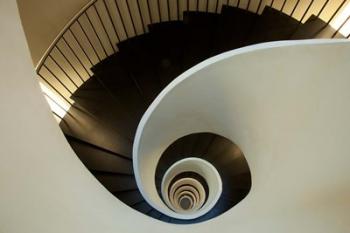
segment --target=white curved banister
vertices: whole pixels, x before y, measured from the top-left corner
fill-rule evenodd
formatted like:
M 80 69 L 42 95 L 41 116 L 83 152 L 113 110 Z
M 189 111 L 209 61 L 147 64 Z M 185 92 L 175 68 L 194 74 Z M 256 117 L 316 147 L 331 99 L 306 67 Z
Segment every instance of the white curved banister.
M 245 155 L 252 173 L 252 187 L 249 196 L 225 215 L 238 217 L 241 212 L 253 214 L 257 209 L 262 210 L 280 211 L 282 207 L 294 212 L 314 210 L 301 202 L 301 198 L 305 199 L 322 198 L 318 191 L 326 192 L 330 187 L 349 190 L 340 195 L 349 195 L 350 174 L 348 165 L 350 161 L 347 146 L 350 142 L 350 126 L 347 122 L 350 115 L 350 107 L 347 103 L 350 98 L 348 71 L 350 56 L 350 43 L 345 40 L 308 40 L 267 43 L 248 47 L 228 52 L 206 60 L 181 75 L 162 91 L 144 115 L 137 130 L 133 153 L 134 169 L 138 185 L 145 199 L 155 208 L 165 214 L 169 214 L 159 197 L 155 187 L 154 172 L 161 154 L 173 141 L 187 134 L 198 132 L 212 132 L 226 137 L 239 145 Z M 350 203 L 342 201 L 343 207 L 333 205 L 334 209 L 344 210 L 345 206 L 349 207 Z M 339 218 L 345 220 L 344 216 L 339 211 Z M 322 199 L 318 205 L 323 205 Z

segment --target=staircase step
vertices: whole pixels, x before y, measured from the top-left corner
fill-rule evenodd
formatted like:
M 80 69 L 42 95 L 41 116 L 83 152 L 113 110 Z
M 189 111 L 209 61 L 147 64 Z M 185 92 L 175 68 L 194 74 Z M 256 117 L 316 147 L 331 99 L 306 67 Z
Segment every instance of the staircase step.
M 95 72 L 98 79 L 97 81 L 102 82 L 110 97 L 115 102 L 113 110 L 114 109 L 120 112 L 124 109 L 124 112 L 127 112 L 127 119 L 125 119 L 125 125 L 134 136 L 137 125 L 141 117 L 147 108 L 149 102 L 144 94 L 145 88 L 140 86 L 145 83 L 148 85 L 146 79 L 141 82 L 137 78 L 134 73 L 130 73 L 128 69 L 124 67 L 127 61 L 123 61 L 124 57 L 119 52 L 112 57 L 108 58 L 108 61 L 104 61 L 103 65 L 94 68 L 94 72 Z M 151 79 L 150 83 L 154 82 Z M 106 112 L 110 111 L 105 109 Z
M 154 52 L 158 58 L 157 59 L 157 63 L 155 67 L 157 74 L 160 78 L 163 88 L 184 71 L 183 63 L 183 59 L 185 51 L 186 34 L 185 25 L 182 21 L 170 21 L 168 22 L 163 22 L 149 25 L 149 30 L 152 36 L 156 46 L 154 49 Z
M 216 48 L 217 34 L 218 27 L 220 18 L 220 15 L 215 13 L 199 12 L 186 11 L 184 14 L 184 22 L 186 26 L 187 31 L 186 38 L 186 44 L 185 48 L 186 52 L 184 59 L 184 67 L 187 69 L 212 56 L 216 55 L 218 52 Z
M 125 203 L 130 206 L 138 205 L 145 202 L 145 201 L 142 195 L 139 190 L 133 190 L 135 191 L 123 192 L 114 192 L 113 194 L 119 199 Z
M 128 175 L 133 175 L 133 167 L 131 159 L 122 156 L 115 153 L 88 143 L 82 141 L 66 135 L 66 137 L 70 145 L 79 158 L 88 169 L 93 170 L 97 170 L 109 172 L 122 173 Z
M 125 191 L 126 190 L 137 189 L 136 181 L 135 180 L 134 176 L 126 176 L 110 173 L 96 172 L 92 171 L 92 172 L 102 185 L 112 193 L 121 192 Z
M 248 36 L 256 22 L 259 16 L 256 14 L 245 10 L 240 8 L 224 5 L 222 8 L 219 29 L 218 35 L 219 39 L 217 44 L 219 50 L 223 52 L 234 49 L 239 48 L 245 45 Z
M 156 46 L 152 35 L 149 33 L 134 37 L 129 39 L 125 41 L 118 43 L 119 52 L 123 66 L 128 72 L 132 77 L 132 79 L 136 82 L 144 97 L 148 104 L 158 95 L 162 88 L 161 82 L 154 67 L 158 66 L 157 65 L 157 55 L 154 50 Z
M 299 24 L 299 21 L 277 10 L 270 7 L 265 7 L 265 8 L 262 14 L 256 22 L 248 39 L 247 44 L 254 44 L 263 42 L 284 40 L 288 40 L 296 30 Z
M 305 39 L 324 38 L 331 38 L 334 34 L 337 31 L 334 29 L 325 22 L 316 16 L 315 15 L 311 15 L 307 21 L 297 29 L 295 33 L 291 36 L 291 39 Z M 343 36 L 338 33 L 337 33 L 335 37 L 336 38 L 344 38 Z

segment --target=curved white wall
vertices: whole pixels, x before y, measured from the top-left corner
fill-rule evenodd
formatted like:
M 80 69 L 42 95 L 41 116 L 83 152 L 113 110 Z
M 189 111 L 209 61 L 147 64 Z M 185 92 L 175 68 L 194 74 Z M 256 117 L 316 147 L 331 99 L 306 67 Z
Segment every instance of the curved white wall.
M 162 152 L 175 140 L 185 135 L 195 132 L 212 132 L 226 137 L 239 145 L 246 157 L 252 173 L 252 189 L 248 197 L 217 221 L 232 221 L 230 225 L 246 219 L 263 225 L 275 218 L 282 222 L 275 224 L 290 224 L 299 231 L 307 230 L 300 222 L 310 225 L 311 233 L 314 226 L 322 232 L 341 232 L 334 229 L 349 229 L 347 210 L 350 206 L 348 199 L 350 195 L 350 159 L 348 152 L 350 141 L 350 106 L 348 102 L 350 98 L 350 82 L 348 71 L 350 64 L 350 43 L 346 41 L 311 41 L 275 42 L 248 47 L 226 53 L 207 60 L 186 72 L 168 86 L 156 99 L 143 117 L 138 129 L 134 146 L 134 168 L 141 191 L 152 205 L 162 211 L 164 209 L 156 191 L 153 177 L 157 162 Z
M 223 61 L 200 72 L 180 84 L 165 98 L 153 113 L 158 122 L 148 122 L 143 136 L 150 134 L 161 141 L 147 141 L 156 146 L 154 151 L 161 152 L 161 148 L 178 136 L 188 132 L 181 127 L 171 135 L 168 120 L 173 120 L 173 109 L 179 110 L 177 122 L 194 123 L 190 129 L 199 130 L 206 128 L 224 135 L 238 143 L 246 155 L 253 172 L 253 189 L 248 197 L 240 204 L 220 217 L 204 223 L 188 226 L 181 226 L 163 223 L 136 212 L 119 201 L 100 185 L 84 167 L 70 148 L 53 117 L 40 91 L 26 45 L 15 1 L 0 1 L 0 27 L 2 31 L 0 47 L 0 66 L 1 70 L 0 91 L 1 118 L 0 125 L 0 232 L 13 233 L 79 233 L 152 232 L 156 233 L 171 232 L 177 233 L 188 232 L 199 233 L 216 231 L 248 233 L 255 232 L 265 233 L 278 232 L 347 232 L 349 228 L 348 216 L 349 204 L 349 181 L 347 147 L 349 139 L 349 111 L 347 101 L 350 95 L 348 73 L 350 50 L 348 43 L 277 48 L 269 50 L 261 50 Z M 271 77 L 275 83 L 265 82 L 271 66 L 278 67 L 276 75 Z M 230 72 L 233 86 L 227 86 L 227 77 L 221 72 Z M 145 141 L 142 137 L 141 154 L 148 154 L 150 148 L 145 148 Z M 300 69 L 286 74 L 292 67 L 285 64 L 290 61 Z M 229 97 L 235 97 L 230 103 L 218 104 Z M 156 131 L 163 125 L 164 139 Z M 170 113 L 161 118 L 157 115 L 165 110 Z M 199 105 L 189 113 L 189 107 L 195 103 Z M 171 109 L 164 108 L 167 102 L 174 104 Z M 217 77 L 217 82 L 210 82 L 209 76 Z M 207 91 L 208 97 L 198 95 L 201 91 Z M 210 112 L 203 107 L 202 103 L 212 107 Z M 280 89 L 281 85 L 288 83 L 288 88 Z M 238 109 L 250 115 L 242 116 Z M 195 117 L 193 113 L 201 113 L 201 117 Z M 247 76 L 258 74 L 260 78 Z M 221 90 L 220 96 L 213 91 Z M 214 115 L 221 110 L 221 116 Z M 224 127 L 228 121 L 231 127 Z M 271 137 L 263 137 L 268 132 Z M 182 119 L 187 114 L 190 118 Z M 270 111 L 276 113 L 271 116 Z

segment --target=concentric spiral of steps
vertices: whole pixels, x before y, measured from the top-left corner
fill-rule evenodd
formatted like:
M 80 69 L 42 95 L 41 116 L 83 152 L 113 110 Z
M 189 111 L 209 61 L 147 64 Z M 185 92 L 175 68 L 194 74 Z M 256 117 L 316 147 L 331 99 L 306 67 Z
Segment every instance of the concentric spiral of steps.
M 226 51 L 258 43 L 279 40 L 319 38 L 329 38 L 336 32 L 315 16 L 311 16 L 304 24 L 273 8 L 266 7 L 261 15 L 233 7 L 223 6 L 221 14 L 198 12 L 184 12 L 184 21 L 171 21 L 149 25 L 149 33 L 131 38 L 118 44 L 119 51 L 93 67 L 94 76 L 78 89 L 73 96 L 76 108 L 71 108 L 60 125 L 73 149 L 84 164 L 99 181 L 117 198 L 134 209 L 147 215 L 165 222 L 184 224 L 200 222 L 213 218 L 230 209 L 243 199 L 249 192 L 251 185 L 249 166 L 245 160 L 242 151 L 232 142 L 219 135 L 204 132 L 187 135 L 173 142 L 163 154 L 158 163 L 155 180 L 159 195 L 162 195 L 161 188 L 162 179 L 168 168 L 179 160 L 191 157 L 201 158 L 211 163 L 218 171 L 222 180 L 222 193 L 218 201 L 210 211 L 198 218 L 185 220 L 167 216 L 149 205 L 138 189 L 134 176 L 132 156 L 132 146 L 136 129 L 143 114 L 161 90 L 180 74 L 203 60 Z M 186 197 L 186 202 L 195 197 L 190 195 L 179 197 Z

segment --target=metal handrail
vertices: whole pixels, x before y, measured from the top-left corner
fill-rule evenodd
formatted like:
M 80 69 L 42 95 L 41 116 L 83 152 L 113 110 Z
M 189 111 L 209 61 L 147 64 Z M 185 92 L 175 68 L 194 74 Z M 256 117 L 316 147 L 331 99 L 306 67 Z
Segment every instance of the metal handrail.
M 92 0 L 87 4 L 86 4 L 82 9 L 78 11 L 78 13 L 73 16 L 69 22 L 65 25 L 61 31 L 55 38 L 49 47 L 45 52 L 42 57 L 39 61 L 35 68 L 36 71 L 40 70 L 40 69 L 47 58 L 57 43 L 68 30 L 84 12 L 92 6 L 98 0 Z
M 136 36 L 140 34 L 136 29 L 134 15 L 137 14 L 142 27 L 143 33 L 146 33 L 147 24 L 146 19 L 151 25 L 158 17 L 160 22 L 171 20 L 170 17 L 171 8 L 169 0 L 163 2 L 159 0 L 155 1 L 152 6 L 149 0 L 135 0 L 137 9 L 132 11 L 129 0 L 126 0 L 124 8 L 121 8 L 121 2 L 117 0 L 92 0 L 87 4 L 74 15 L 55 38 L 38 63 L 35 68 L 39 77 L 46 86 L 55 93 L 62 102 L 74 107 L 70 98 L 73 93 L 92 75 L 90 68 L 94 65 L 118 50 L 116 44 L 124 39 L 121 32 L 126 40 L 134 34 Z M 269 3 L 264 2 L 260 0 L 253 6 L 252 1 L 248 0 L 246 5 L 241 1 L 237 1 L 235 6 L 259 14 L 262 7 L 267 6 L 276 8 L 277 1 L 273 0 Z M 190 10 L 190 0 L 181 3 L 177 0 L 175 9 L 173 9 L 177 16 L 177 20 L 180 20 L 181 11 Z M 323 29 L 330 24 L 346 5 L 349 0 L 343 0 L 339 6 L 332 11 L 331 18 L 328 19 Z M 209 0 L 206 0 L 204 12 L 219 12 L 219 1 L 216 0 L 216 4 L 209 4 Z M 303 23 L 302 22 L 316 1 L 310 0 L 304 7 L 299 23 Z M 319 17 L 329 5 L 330 0 L 326 0 L 322 5 L 320 10 L 313 13 Z M 301 7 L 300 0 L 291 5 L 292 11 L 288 15 L 293 17 L 297 8 Z M 332 38 L 336 37 L 342 28 L 350 21 L 348 17 L 336 30 L 332 36 Z M 284 13 L 290 0 L 282 0 L 282 6 L 278 10 Z M 192 0 L 191 9 L 195 3 L 194 10 L 199 10 L 199 0 Z M 108 31 L 106 23 L 102 18 L 101 13 L 103 13 L 112 30 Z M 70 57 L 60 48 L 60 44 L 65 46 L 71 55 Z M 233 6 L 233 0 L 221 1 L 221 5 L 227 4 Z M 57 54 L 64 59 L 65 63 L 60 63 L 57 58 Z M 167 6 L 161 12 L 161 2 Z M 114 4 L 114 12 L 111 12 L 111 4 Z M 130 24 L 128 29 L 126 22 L 129 18 Z M 142 13 L 140 3 L 144 3 Z M 214 9 L 209 9 L 209 5 L 214 5 Z M 91 17 L 95 17 L 95 25 L 92 21 Z M 76 36 L 77 32 L 81 33 L 82 37 Z M 151 11 L 151 7 L 156 7 L 155 11 Z M 68 65 L 72 73 L 67 72 Z M 73 29 L 76 27 L 80 30 L 78 31 Z M 96 22 L 98 22 L 99 27 L 96 27 Z M 90 30 L 90 34 L 88 33 L 87 26 Z M 80 21 L 86 21 L 85 25 Z M 46 76 L 40 71 L 46 72 Z M 113 13 L 116 18 L 111 17 Z M 71 40 L 68 40 L 68 35 Z

